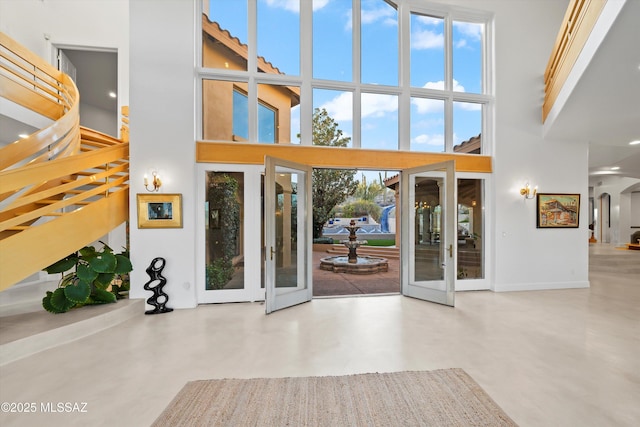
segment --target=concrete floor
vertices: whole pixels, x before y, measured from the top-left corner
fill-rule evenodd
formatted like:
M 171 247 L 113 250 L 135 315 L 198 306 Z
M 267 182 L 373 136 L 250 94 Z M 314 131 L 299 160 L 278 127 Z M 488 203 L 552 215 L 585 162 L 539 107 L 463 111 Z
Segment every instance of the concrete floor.
M 459 367 L 465 369 L 520 426 L 639 426 L 640 417 L 640 275 L 635 269 L 630 273 L 618 268 L 608 271 L 590 271 L 591 289 L 498 293 L 488 292 L 458 292 L 455 309 L 397 295 L 350 298 L 319 299 L 266 316 L 261 303 L 206 305 L 156 316 L 139 315 L 114 327 L 0 367 L 0 402 L 35 403 L 36 413 L 0 413 L 0 426 L 143 426 L 150 425 L 187 381 L 200 379 L 334 375 Z M 55 407 L 58 402 L 79 404 L 70 408 L 85 412 L 43 413 L 42 408 Z M 595 253 L 621 253 L 602 244 L 590 249 Z

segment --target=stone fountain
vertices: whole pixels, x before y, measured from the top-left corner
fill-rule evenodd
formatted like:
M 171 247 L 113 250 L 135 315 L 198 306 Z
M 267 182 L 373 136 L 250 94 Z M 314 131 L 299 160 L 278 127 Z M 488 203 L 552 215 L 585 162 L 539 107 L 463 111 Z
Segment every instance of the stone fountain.
M 348 256 L 333 256 L 320 259 L 320 269 L 340 273 L 363 274 L 370 274 L 388 271 L 388 260 L 384 258 L 372 256 L 357 256 L 357 248 L 368 243 L 366 240 L 357 240 L 356 231 L 362 227 L 357 226 L 354 220 L 351 220 L 349 226 L 344 227 L 349 231 L 349 239 L 340 241 L 349 251 Z

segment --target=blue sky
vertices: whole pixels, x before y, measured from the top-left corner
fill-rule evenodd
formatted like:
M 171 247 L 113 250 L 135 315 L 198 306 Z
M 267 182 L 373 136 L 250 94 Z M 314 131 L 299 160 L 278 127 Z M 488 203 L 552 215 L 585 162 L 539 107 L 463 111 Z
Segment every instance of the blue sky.
M 346 0 L 313 0 L 313 58 L 315 78 L 343 81 L 352 81 L 352 39 L 351 2 Z M 382 0 L 362 0 L 362 67 L 361 78 L 363 83 L 398 86 L 398 28 L 396 11 Z M 286 74 L 298 75 L 300 71 L 299 16 L 299 0 L 258 0 L 258 53 Z M 444 88 L 444 26 L 442 20 L 413 14 L 411 20 L 411 86 L 435 89 Z M 363 94 L 361 123 L 363 148 L 397 149 L 398 137 L 398 97 L 389 95 Z M 454 22 L 453 46 L 454 91 L 481 93 L 481 47 L 482 25 Z M 411 150 L 437 152 L 444 151 L 444 103 L 438 100 L 412 99 L 411 112 Z M 218 22 L 243 42 L 247 42 L 247 6 L 244 0 L 210 0 L 210 19 Z M 313 93 L 313 106 L 326 109 L 346 135 L 351 136 L 353 130 L 352 93 L 317 89 Z M 481 111 L 478 105 L 457 102 L 454 106 L 454 145 L 481 133 Z M 294 110 L 292 136 L 299 132 L 299 123 Z

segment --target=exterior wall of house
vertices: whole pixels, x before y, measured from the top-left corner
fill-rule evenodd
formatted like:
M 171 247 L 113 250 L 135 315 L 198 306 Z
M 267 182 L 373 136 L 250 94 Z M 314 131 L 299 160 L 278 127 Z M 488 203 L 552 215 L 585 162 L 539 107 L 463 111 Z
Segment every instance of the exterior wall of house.
M 210 80 L 203 82 L 203 140 L 230 141 L 239 140 L 233 134 L 233 89 L 237 88 L 246 94 L 249 86 L 245 83 Z M 291 108 L 298 103 L 292 97 L 291 91 L 285 86 L 279 87 L 261 84 L 258 96 L 261 102 L 268 106 L 276 112 L 277 130 L 276 143 L 291 143 Z M 231 53 L 219 43 L 214 43 L 210 38 L 206 38 L 203 46 L 202 59 L 204 67 L 219 69 L 246 70 L 246 62 L 237 55 Z

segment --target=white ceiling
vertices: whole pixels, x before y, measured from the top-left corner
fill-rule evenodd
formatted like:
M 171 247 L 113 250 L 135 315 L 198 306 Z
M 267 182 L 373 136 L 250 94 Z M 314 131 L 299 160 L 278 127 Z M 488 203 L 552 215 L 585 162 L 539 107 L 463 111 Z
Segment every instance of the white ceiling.
M 584 142 L 589 144 L 589 173 L 591 183 L 602 174 L 634 177 L 640 179 L 640 145 L 630 146 L 628 142 L 640 139 L 640 26 L 637 21 L 640 16 L 640 0 L 627 0 L 614 25 L 606 36 L 568 100 L 547 132 L 546 137 Z M 81 96 L 81 101 L 99 108 L 117 111 L 117 100 L 107 96 L 109 91 L 117 91 L 117 54 L 108 52 L 92 52 L 72 50 L 64 50 L 77 69 L 77 83 Z M 18 133 L 33 130 L 16 121 L 0 115 L 0 145 L 14 141 Z M 621 167 L 616 172 L 610 170 L 613 166 Z

